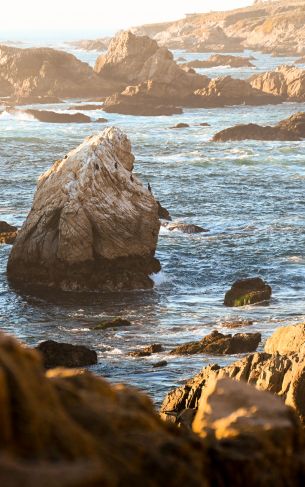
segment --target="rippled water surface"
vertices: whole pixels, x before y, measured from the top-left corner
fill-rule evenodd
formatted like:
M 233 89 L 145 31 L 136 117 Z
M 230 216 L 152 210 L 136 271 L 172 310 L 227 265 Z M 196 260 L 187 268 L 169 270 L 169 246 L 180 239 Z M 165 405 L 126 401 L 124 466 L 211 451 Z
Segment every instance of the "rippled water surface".
M 75 343 L 83 343 L 97 349 L 100 363 L 92 369 L 111 380 L 131 383 L 148 391 L 158 403 L 168 390 L 212 362 L 227 363 L 237 357 L 194 356 L 190 357 L 167 357 L 167 353 L 175 344 L 199 339 L 215 328 L 224 332 L 221 322 L 237 318 L 252 318 L 255 325 L 239 329 L 245 332 L 260 330 L 264 339 L 278 326 L 301 320 L 305 312 L 305 251 L 304 191 L 305 169 L 304 142 L 239 142 L 220 144 L 210 142 L 214 133 L 226 127 L 243 122 L 273 124 L 297 111 L 305 110 L 304 104 L 287 103 L 278 106 L 252 107 L 230 107 L 222 109 L 193 109 L 175 117 L 133 117 L 108 114 L 109 124 L 121 127 L 130 137 L 137 163 L 135 171 L 145 184 L 149 181 L 155 194 L 176 220 L 198 224 L 208 229 L 209 233 L 189 235 L 161 230 L 157 255 L 162 264 L 162 273 L 156 277 L 155 291 L 79 297 L 67 296 L 64 301 L 20 296 L 8 287 L 5 271 L 10 246 L 0 246 L 0 326 L 31 345 L 48 338 Z M 1 196 L 0 219 L 21 225 L 30 207 L 38 176 L 88 135 L 101 130 L 101 124 L 94 123 L 81 125 L 43 124 L 24 117 L 18 118 L 2 113 L 0 117 L 0 186 Z M 240 309 L 225 308 L 222 303 L 225 292 L 238 277 L 262 276 L 273 287 L 273 298 L 269 306 L 251 306 Z M 93 327 L 103 318 L 122 316 L 131 319 L 132 327 L 117 330 L 94 331 Z M 129 358 L 127 352 L 155 342 L 164 344 L 165 352 L 143 359 Z M 256 54 L 260 68 L 268 62 L 271 66 L 281 63 L 282 59 L 268 57 Z M 169 127 L 181 121 L 190 124 L 190 128 L 172 131 Z M 167 358 L 169 366 L 154 370 L 152 363 Z M 66 105 L 50 105 L 44 109 L 66 110 Z M 95 119 L 103 115 L 99 112 L 85 112 Z M 217 74 L 230 74 L 226 67 Z M 203 122 L 209 122 L 209 127 L 199 126 Z M 237 76 L 244 77 L 242 68 Z

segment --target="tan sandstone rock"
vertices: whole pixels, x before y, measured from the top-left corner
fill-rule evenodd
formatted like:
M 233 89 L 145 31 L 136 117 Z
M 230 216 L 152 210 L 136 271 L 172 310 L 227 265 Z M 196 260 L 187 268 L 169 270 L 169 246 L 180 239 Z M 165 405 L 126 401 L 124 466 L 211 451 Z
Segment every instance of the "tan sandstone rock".
M 265 347 L 265 352 L 271 354 L 278 353 L 282 355 L 285 355 L 293 353 L 305 353 L 305 323 L 300 324 L 278 328 L 266 342 Z
M 305 100 L 305 70 L 294 66 L 283 65 L 278 67 L 273 71 L 267 72 L 250 78 L 251 86 L 266 93 L 275 95 L 283 98 L 301 102 Z
M 40 177 L 31 211 L 19 233 L 8 262 L 8 276 L 11 282 L 20 285 L 40 285 L 63 290 L 110 290 L 144 288 L 151 288 L 153 283 L 149 275 L 160 270 L 159 261 L 154 258 L 160 226 L 157 203 L 153 196 L 132 173 L 134 160 L 129 139 L 118 128 L 110 127 L 97 135 L 86 138 L 84 142 L 61 160 L 55 162 L 53 166 Z

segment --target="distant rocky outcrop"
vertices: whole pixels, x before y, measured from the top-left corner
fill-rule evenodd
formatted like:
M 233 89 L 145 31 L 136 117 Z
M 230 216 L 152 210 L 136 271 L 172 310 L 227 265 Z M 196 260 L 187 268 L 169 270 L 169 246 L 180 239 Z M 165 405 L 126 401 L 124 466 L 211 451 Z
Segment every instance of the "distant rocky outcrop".
M 0 244 L 13 244 L 16 238 L 17 234 L 17 227 L 11 225 L 4 221 L 0 221 Z
M 78 368 L 97 364 L 97 353 L 89 348 L 82 345 L 75 345 L 67 343 L 57 342 L 52 340 L 48 340 L 40 343 L 35 349 L 42 355 L 44 367 L 48 369 L 59 367 Z
M 246 140 L 287 141 L 299 141 L 305 137 L 305 113 L 299 112 L 273 126 L 262 126 L 255 124 L 243 124 L 225 129 L 215 134 L 212 141 L 220 142 Z
M 211 55 L 208 60 L 196 60 L 190 61 L 180 65 L 192 68 L 209 68 L 223 66 L 229 66 L 233 68 L 248 67 L 255 67 L 251 62 L 249 57 L 226 55 L 217 54 L 215 55 Z
M 238 280 L 234 283 L 231 288 L 225 295 L 224 302 L 225 306 L 234 307 L 243 306 L 262 302 L 270 300 L 272 292 L 271 287 L 267 284 L 260 278 L 250 278 Z
M 74 48 L 87 51 L 95 51 L 99 52 L 107 50 L 107 48 L 109 44 L 109 39 L 105 38 L 101 38 L 103 39 L 85 40 L 73 41 L 66 42 L 66 44 Z
M 176 355 L 210 354 L 227 354 L 248 353 L 256 350 L 261 340 L 261 333 L 240 333 L 233 335 L 229 334 L 225 335 L 215 330 L 213 332 L 199 341 L 186 343 L 175 348 L 169 353 Z
M 154 285 L 150 275 L 160 270 L 159 261 L 154 257 L 160 225 L 157 203 L 153 196 L 132 173 L 134 158 L 128 138 L 119 129 L 111 127 L 96 135 L 86 138 L 82 144 L 52 166 L 49 170 L 40 177 L 31 211 L 19 233 L 8 260 L 8 275 L 10 282 L 19 286 L 43 286 L 64 290 L 109 290 L 150 288 Z
M 106 95 L 114 91 L 114 85 L 101 80 L 89 65 L 80 61 L 74 56 L 63 51 L 59 51 L 49 48 L 30 48 L 24 49 L 0 45 L 0 62 L 1 66 L 0 79 L 0 96 L 10 95 L 21 102 L 25 100 L 29 100 L 33 97 L 53 97 L 66 98 L 96 96 L 101 96 Z
M 266 93 L 271 94 L 293 101 L 301 102 L 305 101 L 305 70 L 301 68 L 293 66 L 285 66 L 280 66 L 273 71 L 267 72 L 256 76 L 252 76 L 249 80 L 251 86 Z

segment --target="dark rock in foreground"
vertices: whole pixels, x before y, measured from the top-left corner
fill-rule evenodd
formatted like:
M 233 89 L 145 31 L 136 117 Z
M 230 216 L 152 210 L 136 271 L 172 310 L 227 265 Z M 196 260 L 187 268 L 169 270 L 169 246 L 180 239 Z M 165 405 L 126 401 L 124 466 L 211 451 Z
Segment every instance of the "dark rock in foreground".
M 160 271 L 160 262 L 154 257 L 160 226 L 157 203 L 150 191 L 144 187 L 139 179 L 132 174 L 134 160 L 129 139 L 118 129 L 111 127 L 94 136 L 87 137 L 81 145 L 69 153 L 61 160 L 55 162 L 51 168 L 40 177 L 32 208 L 18 235 L 9 258 L 7 270 L 10 282 L 17 287 L 45 287 L 63 291 L 116 291 L 124 289 L 149 289 L 153 287 L 153 281 L 150 276 Z
M 0 221 L 0 244 L 13 244 L 17 236 L 17 227 L 13 226 L 9 224 L 4 221 Z
M 35 349 L 42 354 L 44 366 L 47 369 L 58 367 L 62 367 L 75 368 L 93 365 L 97 364 L 97 353 L 84 346 L 65 343 L 59 343 L 52 340 L 48 340 L 40 343 Z
M 271 287 L 267 284 L 260 278 L 249 278 L 236 281 L 232 286 L 231 290 L 228 291 L 225 296 L 224 303 L 226 306 L 233 307 L 243 306 L 262 302 L 267 301 L 271 299 L 272 292 Z
M 180 355 L 205 354 L 234 354 L 252 352 L 256 350 L 261 340 L 261 333 L 241 333 L 233 335 L 225 335 L 215 330 L 210 334 L 206 336 L 201 340 L 196 342 L 190 342 L 177 347 L 170 352 L 171 354 Z
M 213 137 L 213 141 L 220 142 L 244 140 L 256 140 L 277 141 L 275 140 L 284 141 L 298 141 L 305 137 L 305 113 L 300 112 L 293 115 L 287 119 L 280 122 L 274 126 L 262 126 L 255 124 L 243 124 L 225 129 L 219 132 Z

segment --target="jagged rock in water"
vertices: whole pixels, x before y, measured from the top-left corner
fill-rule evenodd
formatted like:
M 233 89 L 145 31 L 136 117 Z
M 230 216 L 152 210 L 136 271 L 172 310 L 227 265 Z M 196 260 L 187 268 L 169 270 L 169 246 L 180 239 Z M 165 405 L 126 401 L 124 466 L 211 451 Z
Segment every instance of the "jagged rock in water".
M 233 335 L 225 335 L 215 330 L 212 333 L 206 336 L 202 340 L 195 342 L 191 342 L 183 344 L 173 349 L 170 353 L 176 355 L 181 355 L 204 354 L 202 353 L 211 354 L 233 354 L 251 352 L 256 350 L 261 340 L 261 333 L 240 333 Z
M 272 94 L 265 93 L 261 90 L 254 87 L 248 82 L 244 80 L 235 79 L 230 76 L 225 76 L 212 79 L 206 87 L 196 90 L 192 102 L 194 107 L 222 107 L 228 105 L 240 105 L 244 104 L 257 106 L 271 104 L 277 104 L 283 101 L 281 98 Z
M 24 114 L 28 115 L 34 119 L 41 122 L 50 123 L 91 123 L 91 118 L 84 114 L 80 113 L 70 114 L 51 111 L 39 110 L 33 109 L 21 110 L 12 108 L 5 110 L 9 113 L 16 114 Z
M 11 89 L 9 94 L 24 100 L 34 96 L 51 96 L 67 98 L 79 97 L 98 96 L 107 95 L 114 91 L 113 85 L 102 80 L 87 63 L 82 62 L 74 56 L 63 51 L 59 51 L 49 48 L 21 48 L 11 47 L 0 45 L 0 58 L 1 70 L 0 77 L 1 83 L 8 83 Z
M 0 244 L 13 244 L 16 238 L 17 234 L 17 227 L 13 226 L 9 224 L 4 221 L 0 221 Z
M 186 234 L 190 234 L 205 233 L 209 231 L 210 230 L 204 229 L 204 228 L 197 225 L 184 223 L 180 222 L 175 222 L 171 223 L 165 223 L 162 225 L 170 231 L 179 231 Z
M 160 262 L 154 257 L 160 225 L 157 203 L 153 196 L 132 173 L 134 158 L 128 138 L 118 128 L 110 127 L 97 135 L 86 138 L 84 142 L 61 160 L 55 162 L 53 166 L 40 177 L 31 211 L 19 233 L 8 260 L 8 276 L 11 283 L 20 286 L 45 286 L 61 290 L 96 291 L 151 288 L 154 284 L 149 275 L 160 271 Z
M 281 327 L 275 330 L 271 337 L 267 339 L 265 346 L 265 352 L 272 354 L 278 353 L 284 355 L 295 353 L 305 353 L 305 323 L 300 323 L 300 324 Z
M 197 60 L 189 61 L 181 66 L 186 66 L 192 68 L 208 68 L 222 66 L 227 66 L 239 68 L 240 67 L 255 67 L 250 61 L 250 57 L 246 57 L 227 55 L 215 54 L 217 55 L 211 55 L 208 60 Z
M 44 367 L 47 369 L 58 367 L 67 367 L 74 368 L 88 366 L 97 364 L 97 353 L 93 350 L 81 345 L 74 345 L 67 343 L 62 343 L 51 340 L 47 340 L 40 343 L 35 349 L 42 355 Z
M 94 327 L 94 330 L 105 330 L 109 328 L 117 328 L 131 326 L 131 322 L 128 320 L 124 318 L 114 318 L 116 319 L 108 320 L 104 321 L 98 324 Z
M 166 208 L 163 207 L 159 201 L 157 201 L 158 207 L 158 212 L 159 218 L 164 220 L 171 221 L 172 219 L 172 218 L 169 212 Z
M 129 353 L 128 355 L 133 357 L 138 358 L 143 357 L 150 356 L 155 353 L 158 353 L 163 351 L 163 346 L 160 344 L 153 344 L 151 345 L 150 345 L 141 349 L 135 350 Z
M 305 100 L 305 70 L 294 66 L 283 65 L 278 67 L 273 71 L 267 72 L 256 76 L 252 76 L 250 79 L 251 86 L 264 92 L 270 94 L 294 101 L 301 102 Z
M 290 486 L 299 485 L 304 479 L 304 462 L 301 457 L 300 453 L 304 448 L 304 435 L 293 412 L 278 398 L 273 396 L 269 393 L 258 391 L 251 385 L 224 378 L 209 381 L 199 400 L 199 406 L 192 426 L 194 431 L 207 441 L 209 445 L 211 462 L 209 466 L 211 474 L 211 485 L 236 486 L 243 486 L 241 479 L 248 479 L 245 484 L 255 486 Z
M 246 279 L 242 279 L 235 282 L 225 296 L 224 301 L 225 306 L 234 307 L 243 306 L 262 302 L 270 300 L 272 292 L 271 287 L 267 284 L 260 278 L 250 278 Z
M 0 423 L 1 439 L 0 482 L 2 486 L 51 487 L 115 487 L 119 485 L 143 485 L 149 478 L 149 486 L 156 487 L 163 484 L 175 486 L 179 484 L 209 487 L 205 472 L 205 445 L 192 433 L 187 434 L 164 423 L 157 415 L 149 398 L 136 390 L 122 385 L 112 385 L 86 371 L 59 369 L 44 371 L 41 358 L 37 352 L 20 345 L 14 339 L 0 334 L 0 386 L 1 408 Z

